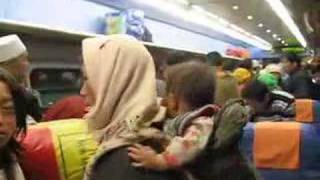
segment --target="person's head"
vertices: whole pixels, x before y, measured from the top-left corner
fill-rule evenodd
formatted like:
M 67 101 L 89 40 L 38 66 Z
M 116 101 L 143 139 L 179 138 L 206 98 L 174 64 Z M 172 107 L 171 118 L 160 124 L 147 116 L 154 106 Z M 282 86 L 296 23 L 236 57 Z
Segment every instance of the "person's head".
M 7 35 L 9 36 L 0 37 L 0 67 L 4 68 L 12 74 L 20 84 L 21 84 L 25 83 L 27 76 L 29 66 L 28 55 L 26 47 L 17 35 Z
M 216 67 L 221 67 L 223 64 L 223 59 L 221 55 L 219 55 L 221 54 L 215 51 L 212 52 L 210 52 L 207 54 L 207 58 L 206 61 L 208 65 Z
M 291 74 L 301 68 L 301 63 L 302 59 L 296 54 L 289 54 L 285 55 L 282 59 L 282 62 L 284 66 L 284 71 L 289 74 Z
M 270 64 L 266 66 L 264 70 L 265 70 L 266 73 L 269 73 L 273 75 L 278 79 L 276 80 L 280 81 L 282 78 L 283 73 L 282 68 L 280 64 Z
M 8 179 L 12 179 L 14 176 L 12 169 L 12 166 L 14 162 L 13 155 L 18 155 L 22 149 L 19 143 L 16 139 L 16 135 L 23 134 L 26 132 L 26 116 L 27 108 L 25 96 L 21 86 L 17 82 L 11 74 L 4 69 L 0 67 L 0 158 L 0 162 L 3 167 Z
M 266 85 L 258 80 L 253 80 L 246 84 L 242 90 L 241 95 L 253 109 L 255 113 L 260 113 L 265 111 L 267 107 L 269 101 L 270 95 L 270 91 Z
M 253 70 L 253 63 L 252 59 L 245 59 L 241 61 L 238 66 L 239 68 L 243 68 L 248 70 L 251 71 Z
M 252 79 L 252 75 L 250 71 L 244 68 L 237 68 L 233 73 L 232 75 L 235 77 L 238 83 L 238 91 L 241 92 L 243 87 L 244 87 L 244 85 Z
M 215 86 L 215 80 L 210 69 L 206 64 L 199 62 L 192 61 L 188 62 L 179 64 L 169 67 L 167 74 L 167 101 L 168 115 L 172 117 L 184 112 L 194 110 L 208 104 L 213 104 L 214 100 Z
M 102 140 L 101 132 L 106 132 L 108 128 L 108 133 L 112 134 L 116 131 L 122 128 L 134 128 L 139 127 L 156 119 L 159 118 L 160 107 L 157 103 L 156 92 L 156 76 L 154 64 L 151 56 L 143 44 L 132 37 L 127 35 L 112 35 L 105 37 L 88 38 L 83 40 L 82 45 L 84 82 L 80 94 L 85 97 L 86 103 L 90 106 L 89 111 L 85 116 L 88 121 L 89 128 L 92 132 L 96 132 L 96 136 L 97 140 Z M 117 128 L 112 127 L 120 125 Z

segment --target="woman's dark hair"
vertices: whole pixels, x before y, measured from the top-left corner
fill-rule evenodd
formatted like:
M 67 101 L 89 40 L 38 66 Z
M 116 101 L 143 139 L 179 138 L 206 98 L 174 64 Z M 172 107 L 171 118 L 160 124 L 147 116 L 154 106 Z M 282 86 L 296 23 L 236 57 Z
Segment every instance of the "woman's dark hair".
M 203 63 L 195 61 L 189 61 L 191 62 L 182 63 L 169 67 L 167 72 L 167 92 L 173 93 L 177 97 L 183 98 L 183 99 L 192 109 L 196 109 L 208 104 L 212 104 L 214 102 L 215 86 L 215 79 L 213 74 L 210 70 L 209 66 Z
M 270 92 L 267 86 L 263 83 L 255 79 L 255 80 L 252 81 L 246 84 L 241 93 L 243 98 L 250 99 L 262 102 L 266 99 L 265 98 L 269 93 Z
M 17 128 L 18 132 L 17 135 L 24 135 L 26 132 L 26 120 L 27 110 L 26 101 L 22 87 L 20 86 L 11 74 L 4 69 L 0 67 L 0 82 L 1 82 L 5 83 L 8 87 L 12 96 L 14 104 L 16 119 Z M 12 169 L 12 165 L 15 161 L 13 156 L 19 156 L 20 151 L 21 153 L 22 148 L 19 143 L 16 139 L 16 137 L 12 137 L 4 148 L 2 153 L 4 153 L 3 156 L 3 160 L 5 165 L 4 169 L 6 173 L 7 177 L 8 180 L 13 180 L 14 178 L 13 170 Z

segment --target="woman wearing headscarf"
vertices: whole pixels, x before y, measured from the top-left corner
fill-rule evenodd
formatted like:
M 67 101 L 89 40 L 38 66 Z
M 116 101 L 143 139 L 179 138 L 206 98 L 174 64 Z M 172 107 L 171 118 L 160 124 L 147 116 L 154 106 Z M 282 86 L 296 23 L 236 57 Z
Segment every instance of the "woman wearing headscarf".
M 88 122 L 89 131 L 93 134 L 99 144 L 98 150 L 95 156 L 88 165 L 85 179 L 96 180 L 104 179 L 113 180 L 124 180 L 131 179 L 147 180 L 170 179 L 168 174 L 155 172 L 132 167 L 130 160 L 127 154 L 127 146 L 137 143 L 141 143 L 151 137 L 155 137 L 157 130 L 150 128 L 151 123 L 161 121 L 165 115 L 165 111 L 157 104 L 155 68 L 152 58 L 146 49 L 141 43 L 129 36 L 123 35 L 112 35 L 107 37 L 91 38 L 85 39 L 82 43 L 83 61 L 84 83 L 80 93 L 85 97 L 86 104 L 90 106 L 89 111 L 85 116 Z

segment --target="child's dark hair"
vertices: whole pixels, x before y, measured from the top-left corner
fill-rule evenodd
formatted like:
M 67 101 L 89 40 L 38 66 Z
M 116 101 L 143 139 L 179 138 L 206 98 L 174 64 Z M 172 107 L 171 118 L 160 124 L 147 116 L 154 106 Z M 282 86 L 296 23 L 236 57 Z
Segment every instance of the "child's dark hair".
M 269 95 L 269 91 L 268 86 L 256 79 L 246 84 L 241 93 L 243 98 L 248 99 L 250 99 L 262 102 L 264 101 L 268 93 Z
M 21 135 L 20 134 L 24 135 L 26 131 L 26 120 L 27 110 L 26 101 L 23 89 L 22 88 L 13 77 L 12 75 L 8 73 L 5 69 L 1 68 L 0 69 L 0 82 L 1 82 L 5 83 L 8 87 L 12 96 L 14 104 L 15 111 L 16 117 L 17 131 L 18 129 L 17 135 Z M 19 156 L 20 150 L 21 152 L 22 148 L 15 138 L 17 137 L 12 137 L 9 141 L 7 145 L 6 144 L 2 151 L 3 155 L 3 160 L 5 165 L 4 169 L 8 180 L 14 180 L 14 171 L 12 166 L 15 162 L 14 163 L 15 159 L 13 156 Z
M 210 70 L 209 66 L 203 63 L 195 61 L 189 61 L 191 62 L 182 63 L 169 67 L 167 73 L 167 93 L 173 93 L 176 97 L 181 98 L 193 109 L 196 109 L 208 104 L 212 104 L 214 102 L 215 86 L 215 79 L 213 74 Z

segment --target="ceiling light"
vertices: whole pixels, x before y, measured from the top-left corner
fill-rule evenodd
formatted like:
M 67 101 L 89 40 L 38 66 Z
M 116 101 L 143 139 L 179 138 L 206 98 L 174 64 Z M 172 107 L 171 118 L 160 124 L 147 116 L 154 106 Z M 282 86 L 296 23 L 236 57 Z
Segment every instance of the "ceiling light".
M 288 46 L 288 43 L 286 43 L 285 46 Z
M 273 34 L 272 36 L 273 38 L 277 38 L 278 35 L 277 34 Z
M 282 39 L 280 37 L 276 40 L 281 41 Z
M 247 17 L 248 20 L 253 20 L 253 16 L 250 15 L 248 16 Z
M 259 22 L 258 27 L 262 28 L 264 26 L 261 22 L 260 24 Z
M 280 42 L 283 44 L 285 44 L 285 41 L 283 40 Z
M 191 5 L 191 7 L 195 10 L 200 12 L 205 13 L 206 11 L 204 8 L 197 5 Z
M 267 33 L 271 33 L 271 30 L 269 29 L 266 30 Z
M 231 8 L 234 10 L 238 10 L 239 8 L 239 6 L 235 5 Z
M 297 39 L 303 47 L 305 47 L 307 46 L 307 42 L 292 18 L 289 13 L 285 6 L 282 2 L 281 0 L 264 0 L 267 1 L 272 9 L 278 16 L 282 21 L 288 27 L 291 32 Z

